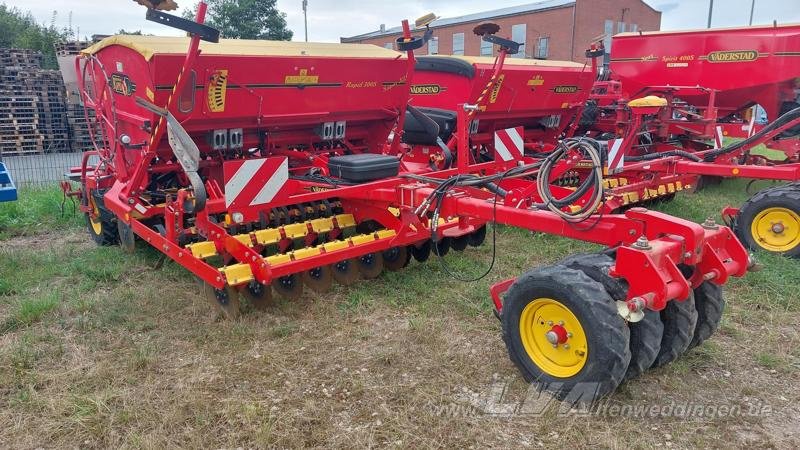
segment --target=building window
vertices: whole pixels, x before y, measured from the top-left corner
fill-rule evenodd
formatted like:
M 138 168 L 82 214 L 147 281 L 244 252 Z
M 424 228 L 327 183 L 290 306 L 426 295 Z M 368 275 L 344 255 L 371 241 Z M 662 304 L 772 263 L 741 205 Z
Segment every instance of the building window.
M 623 22 L 617 22 L 617 33 L 622 33 L 626 31 L 625 23 Z
M 493 54 L 493 45 L 491 42 L 487 42 L 482 39 L 481 38 L 480 51 L 480 55 L 483 56 L 492 56 Z
M 391 42 L 384 44 L 384 48 L 389 49 L 394 49 L 394 44 Z
M 638 24 L 631 24 L 630 27 L 630 31 L 636 33 L 634 32 L 638 32 Z
M 428 54 L 430 55 L 434 55 L 439 53 L 438 44 L 438 37 L 434 37 L 428 41 Z
M 547 59 L 549 55 L 549 37 L 539 37 L 536 50 L 534 57 L 540 59 Z
M 452 55 L 464 55 L 464 33 L 453 33 L 453 38 Z
M 525 58 L 526 54 L 526 24 L 518 24 L 512 26 L 511 35 L 512 33 L 512 40 L 520 44 L 519 53 L 512 56 L 519 58 Z

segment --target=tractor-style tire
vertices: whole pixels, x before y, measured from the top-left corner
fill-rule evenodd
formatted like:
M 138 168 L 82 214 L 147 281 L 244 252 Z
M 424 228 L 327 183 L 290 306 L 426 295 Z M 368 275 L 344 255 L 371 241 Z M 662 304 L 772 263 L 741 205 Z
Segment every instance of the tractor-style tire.
M 631 362 L 625 375 L 624 382 L 636 378 L 652 367 L 660 352 L 663 337 L 664 325 L 661 319 L 659 312 L 649 310 L 645 312 L 645 317 L 638 322 L 629 323 L 631 342 L 630 348 L 631 352 Z
M 623 381 L 629 380 L 639 376 L 652 366 L 660 350 L 663 331 L 663 325 L 659 313 L 654 311 L 646 311 L 644 319 L 638 322 L 629 322 L 631 359 Z M 609 273 L 609 268 L 615 264 L 611 256 L 601 253 L 572 255 L 558 264 L 582 271 L 592 279 L 602 284 L 614 301 L 622 301 L 626 300 L 628 287 L 624 279 L 611 277 Z
M 711 282 L 706 281 L 694 290 L 695 307 L 698 313 L 698 318 L 693 338 L 689 347 L 690 349 L 698 346 L 713 335 L 720 325 L 725 305 L 722 287 Z
M 104 246 L 117 245 L 119 239 L 116 216 L 105 207 L 103 197 L 103 193 L 95 190 L 87 193 L 84 189 L 84 197 L 86 204 L 94 209 L 96 218 L 92 218 L 89 212 L 85 214 L 88 232 L 97 245 Z
M 671 300 L 660 314 L 663 325 L 663 334 L 659 352 L 652 366 L 654 368 L 663 366 L 675 360 L 681 355 L 686 352 L 692 341 L 698 318 L 698 313 L 695 306 L 694 295 L 690 294 L 689 298 L 683 301 Z
M 754 195 L 743 204 L 736 219 L 734 231 L 742 243 L 750 250 L 762 250 L 795 258 L 800 257 L 800 189 L 791 185 L 784 185 L 763 190 Z
M 616 305 L 603 286 L 582 272 L 562 266 L 550 266 L 532 270 L 519 277 L 506 293 L 501 317 L 504 339 L 511 359 L 520 370 L 525 380 L 536 384 L 539 389 L 551 392 L 559 399 L 579 403 L 590 402 L 615 390 L 624 377 L 630 358 L 628 326 L 617 311 Z M 556 345 L 552 343 L 553 335 L 558 337 Z

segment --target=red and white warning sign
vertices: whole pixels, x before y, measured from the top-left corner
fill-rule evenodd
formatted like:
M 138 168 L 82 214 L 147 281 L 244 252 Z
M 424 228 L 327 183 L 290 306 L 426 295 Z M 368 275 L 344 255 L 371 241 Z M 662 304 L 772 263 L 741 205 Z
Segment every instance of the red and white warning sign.
M 608 142 L 608 173 L 613 174 L 622 171 L 624 166 L 624 153 L 622 150 L 623 139 L 616 139 Z
M 724 136 L 723 127 L 721 126 L 717 126 L 715 130 L 715 144 L 714 148 L 717 149 L 722 148 L 724 140 Z
M 518 160 L 522 158 L 524 154 L 524 141 L 523 139 L 524 127 L 515 127 L 496 131 L 494 138 L 495 162 L 508 162 Z
M 265 158 L 224 162 L 223 173 L 225 185 L 226 208 L 231 208 L 263 205 L 276 200 L 289 179 L 288 158 L 282 157 Z

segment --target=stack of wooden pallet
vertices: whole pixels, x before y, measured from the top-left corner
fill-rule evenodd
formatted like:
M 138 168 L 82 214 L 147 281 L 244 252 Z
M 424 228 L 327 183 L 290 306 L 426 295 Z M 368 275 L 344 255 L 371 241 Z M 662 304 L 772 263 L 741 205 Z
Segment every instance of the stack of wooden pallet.
M 30 92 L 26 92 L 19 85 L 20 80 L 19 73 L 23 71 L 34 70 L 41 67 L 42 54 L 28 49 L 0 49 L 0 150 L 4 155 L 27 153 L 41 153 L 44 149 L 44 137 L 39 128 L 39 101 L 37 96 Z
M 75 72 L 75 57 L 83 50 L 90 46 L 94 41 L 69 41 L 56 43 L 56 52 L 64 83 L 67 89 L 66 108 L 66 113 L 71 135 L 71 147 L 73 151 L 84 151 L 93 149 L 93 144 L 89 133 L 88 124 L 94 122 L 94 112 L 89 110 L 89 121 L 87 122 L 86 114 L 82 105 L 79 93 L 79 88 Z
M 41 68 L 42 54 L 26 49 L 0 49 L 0 137 L 0 150 L 5 155 L 66 151 L 70 151 L 69 124 L 66 112 L 64 83 L 59 72 L 55 70 L 46 70 Z

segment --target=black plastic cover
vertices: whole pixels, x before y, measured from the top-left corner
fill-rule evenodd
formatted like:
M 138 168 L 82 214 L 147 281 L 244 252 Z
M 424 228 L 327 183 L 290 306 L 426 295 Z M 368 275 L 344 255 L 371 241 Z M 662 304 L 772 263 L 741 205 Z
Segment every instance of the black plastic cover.
M 343 179 L 352 182 L 363 182 L 398 176 L 399 171 L 399 159 L 393 155 L 370 154 L 353 154 L 334 157 L 329 159 L 328 166 L 331 176 Z
M 416 59 L 415 69 L 418 71 L 428 71 L 450 73 L 466 77 L 470 79 L 474 78 L 475 74 L 475 69 L 473 65 L 467 61 L 456 57 L 430 56 L 418 56 Z

